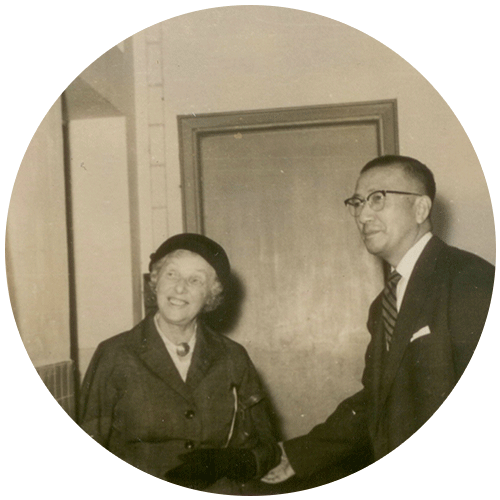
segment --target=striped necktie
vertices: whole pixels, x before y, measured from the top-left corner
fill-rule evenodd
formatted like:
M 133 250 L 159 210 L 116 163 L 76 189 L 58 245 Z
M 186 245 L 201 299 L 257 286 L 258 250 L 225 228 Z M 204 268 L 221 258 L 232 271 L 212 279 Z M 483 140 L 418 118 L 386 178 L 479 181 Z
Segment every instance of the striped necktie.
M 396 323 L 398 311 L 397 310 L 397 298 L 396 291 L 398 283 L 402 276 L 395 270 L 390 275 L 383 292 L 382 303 L 382 314 L 387 351 L 389 349 L 392 339 L 393 333 Z

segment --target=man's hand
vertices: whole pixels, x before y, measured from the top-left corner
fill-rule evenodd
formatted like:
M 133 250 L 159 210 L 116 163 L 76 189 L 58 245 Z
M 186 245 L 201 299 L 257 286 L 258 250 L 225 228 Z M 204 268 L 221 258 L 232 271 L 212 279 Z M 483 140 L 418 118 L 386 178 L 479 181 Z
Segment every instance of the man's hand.
M 278 443 L 282 451 L 281 460 L 279 464 L 273 469 L 268 472 L 261 480 L 262 481 L 268 484 L 277 484 L 283 482 L 296 474 L 290 463 L 286 454 L 282 443 Z

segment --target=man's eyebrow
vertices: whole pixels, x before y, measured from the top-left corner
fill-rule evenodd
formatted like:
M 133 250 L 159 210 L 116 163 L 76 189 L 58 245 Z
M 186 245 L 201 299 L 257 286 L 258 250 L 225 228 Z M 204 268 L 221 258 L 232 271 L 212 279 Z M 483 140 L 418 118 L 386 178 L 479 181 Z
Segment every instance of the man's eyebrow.
M 384 191 L 384 189 L 374 188 L 366 190 L 367 193 L 367 197 L 376 192 L 383 191 Z M 359 197 L 362 199 L 366 198 L 364 197 L 358 193 L 354 193 L 353 197 Z

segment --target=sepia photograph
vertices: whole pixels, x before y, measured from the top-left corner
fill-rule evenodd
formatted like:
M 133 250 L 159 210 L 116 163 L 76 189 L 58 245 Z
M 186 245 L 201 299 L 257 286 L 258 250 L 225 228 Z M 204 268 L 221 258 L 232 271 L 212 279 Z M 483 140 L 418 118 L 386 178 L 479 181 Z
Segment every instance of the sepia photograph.
M 3 370 L 6 498 L 33 495 L 43 498 L 134 497 L 145 494 L 205 498 L 207 493 L 236 496 L 299 495 L 383 495 L 388 498 L 452 495 L 455 499 L 490 494 L 498 465 L 493 355 L 498 345 L 495 275 L 498 172 L 494 61 L 499 51 L 488 2 L 480 2 L 474 12 L 429 2 L 410 7 L 384 0 L 376 5 L 353 1 L 349 6 L 277 2 L 272 5 L 211 5 L 194 2 L 172 7 L 153 0 L 129 7 L 112 0 L 70 8 L 56 0 L 27 14 L 17 6 L 3 23 L 6 78 L 4 83 L 6 163 L 4 167 L 5 276 L 1 298 L 6 327 Z

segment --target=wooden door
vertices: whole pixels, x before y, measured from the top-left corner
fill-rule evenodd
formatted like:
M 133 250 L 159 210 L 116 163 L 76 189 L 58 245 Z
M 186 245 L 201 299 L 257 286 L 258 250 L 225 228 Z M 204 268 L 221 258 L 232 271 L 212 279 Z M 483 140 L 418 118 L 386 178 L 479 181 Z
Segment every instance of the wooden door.
M 395 102 L 319 107 L 179 118 L 183 161 L 186 230 L 203 233 L 221 243 L 228 252 L 240 291 L 239 314 L 228 335 L 245 346 L 258 369 L 271 397 L 285 438 L 302 434 L 327 417 L 342 399 L 359 390 L 368 336 L 365 326 L 369 304 L 382 288 L 381 263 L 366 252 L 352 218 L 344 207 L 343 200 L 352 194 L 360 168 L 369 160 L 383 153 L 394 153 L 396 149 Z

